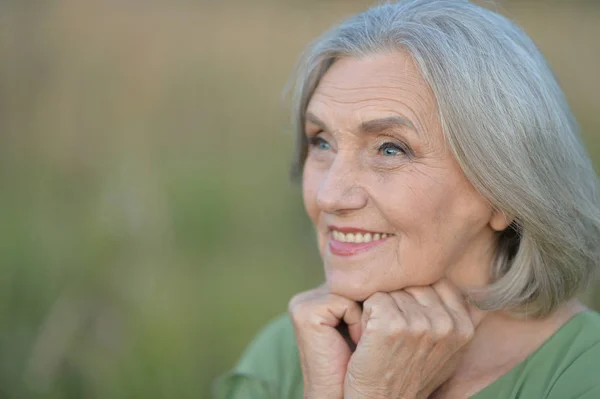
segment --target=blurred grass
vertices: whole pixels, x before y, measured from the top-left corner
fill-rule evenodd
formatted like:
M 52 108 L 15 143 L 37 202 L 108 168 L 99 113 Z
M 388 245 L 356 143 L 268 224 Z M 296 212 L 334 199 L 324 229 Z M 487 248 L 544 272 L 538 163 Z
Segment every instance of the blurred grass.
M 0 2 L 0 133 L 3 139 L 0 148 L 0 267 L 0 397 L 23 398 L 208 398 L 210 381 L 233 364 L 255 331 L 271 317 L 285 310 L 289 296 L 318 283 L 321 272 L 308 221 L 304 218 L 299 188 L 287 180 L 292 142 L 280 94 L 298 53 L 314 36 L 343 17 L 367 7 L 368 1 L 270 2 L 100 2 L 67 0 L 43 2 Z M 600 80 L 595 70 L 600 58 L 598 42 L 600 7 L 592 3 L 558 2 L 508 2 L 506 8 L 536 40 L 554 68 L 581 123 L 586 142 L 597 163 L 600 159 L 599 118 Z M 583 296 L 590 305 L 600 309 L 600 289 Z

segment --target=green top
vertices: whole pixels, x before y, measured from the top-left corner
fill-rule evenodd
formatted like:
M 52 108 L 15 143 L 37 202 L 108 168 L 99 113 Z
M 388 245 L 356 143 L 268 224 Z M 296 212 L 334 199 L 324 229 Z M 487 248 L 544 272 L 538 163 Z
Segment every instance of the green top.
M 470 399 L 600 399 L 600 314 L 593 311 L 586 311 L 576 315 L 556 332 L 539 348 L 507 373 L 475 395 Z M 233 370 L 216 381 L 215 394 L 218 399 L 302 399 L 303 393 L 302 376 L 293 328 L 289 316 L 285 315 L 270 322 L 254 340 Z

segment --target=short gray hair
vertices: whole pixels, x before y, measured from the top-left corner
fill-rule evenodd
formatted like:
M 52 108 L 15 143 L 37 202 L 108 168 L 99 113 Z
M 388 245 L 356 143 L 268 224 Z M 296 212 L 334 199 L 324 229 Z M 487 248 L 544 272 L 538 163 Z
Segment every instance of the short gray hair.
M 307 150 L 304 128 L 306 107 L 320 80 L 335 61 L 342 57 L 365 57 L 381 52 L 406 51 L 412 56 L 433 91 L 439 107 L 439 116 L 448 145 L 467 178 L 495 209 L 501 210 L 513 221 L 509 228 L 498 234 L 498 248 L 492 269 L 492 282 L 484 291 L 472 292 L 472 299 L 481 309 L 510 311 L 514 314 L 543 318 L 573 296 L 591 279 L 599 262 L 600 220 L 598 178 L 580 140 L 577 125 L 564 96 L 545 60 L 529 37 L 516 25 L 497 13 L 466 1 L 454 0 L 410 0 L 377 6 L 354 16 L 322 35 L 308 47 L 301 58 L 293 82 L 293 115 L 297 138 L 295 175 L 301 175 Z

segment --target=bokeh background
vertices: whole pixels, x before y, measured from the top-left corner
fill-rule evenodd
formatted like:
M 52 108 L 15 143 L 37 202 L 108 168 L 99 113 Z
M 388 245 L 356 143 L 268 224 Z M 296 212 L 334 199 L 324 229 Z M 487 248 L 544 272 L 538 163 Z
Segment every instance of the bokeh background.
M 269 319 L 286 310 L 289 297 L 321 282 L 321 268 L 309 224 L 303 212 L 299 188 L 287 179 L 292 146 L 287 104 L 281 93 L 299 52 L 313 37 L 352 13 L 365 9 L 372 1 L 328 0 L 217 1 L 20 0 L 0 2 L 0 398 L 209 398 L 211 380 L 231 367 L 255 332 Z M 598 167 L 600 160 L 600 3 L 572 1 L 498 1 L 495 7 L 519 22 L 538 44 L 553 67 L 580 122 L 586 144 Z M 581 295 L 588 305 L 600 309 L 600 288 Z

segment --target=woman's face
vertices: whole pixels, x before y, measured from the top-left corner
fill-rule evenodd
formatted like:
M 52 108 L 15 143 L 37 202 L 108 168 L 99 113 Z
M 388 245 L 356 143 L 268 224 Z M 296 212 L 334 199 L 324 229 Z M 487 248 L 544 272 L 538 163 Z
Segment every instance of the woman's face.
M 306 209 L 315 227 L 328 286 L 332 292 L 359 301 L 378 291 L 394 291 L 410 286 L 429 285 L 446 276 L 462 286 L 484 286 L 488 281 L 489 269 L 495 248 L 495 231 L 505 229 L 506 221 L 502 214 L 494 211 L 488 203 L 469 183 L 446 146 L 440 124 L 435 98 L 409 55 L 399 53 L 374 55 L 364 59 L 344 58 L 335 62 L 320 82 L 307 108 L 306 133 L 309 140 L 309 150 L 303 173 L 303 194 Z

